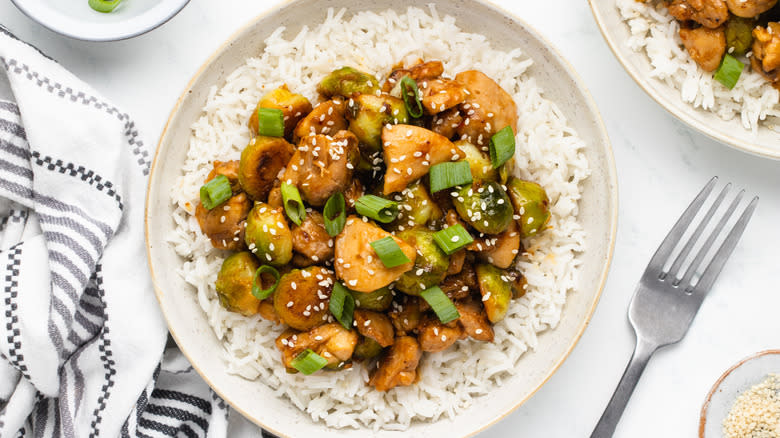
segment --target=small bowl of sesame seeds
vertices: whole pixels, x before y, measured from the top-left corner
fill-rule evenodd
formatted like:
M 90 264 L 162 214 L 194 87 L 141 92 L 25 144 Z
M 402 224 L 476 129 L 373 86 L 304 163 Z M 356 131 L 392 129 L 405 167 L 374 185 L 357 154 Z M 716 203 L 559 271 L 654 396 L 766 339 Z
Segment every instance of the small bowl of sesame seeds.
M 699 438 L 712 438 L 716 437 L 733 438 L 773 438 L 780 437 L 780 350 L 765 350 L 742 360 L 727 370 L 715 383 L 707 396 L 700 415 Z

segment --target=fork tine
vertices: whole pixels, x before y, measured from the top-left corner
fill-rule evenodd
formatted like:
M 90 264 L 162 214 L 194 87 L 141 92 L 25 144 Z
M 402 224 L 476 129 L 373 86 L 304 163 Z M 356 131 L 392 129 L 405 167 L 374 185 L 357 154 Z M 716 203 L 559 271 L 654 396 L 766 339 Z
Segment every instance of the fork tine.
M 703 297 L 711 288 L 722 269 L 726 261 L 731 254 L 744 231 L 758 203 L 759 197 L 755 196 L 751 201 L 723 242 L 710 263 L 705 270 L 694 289 L 694 292 Z
M 664 263 L 668 258 L 705 201 L 711 192 L 718 178 L 716 175 L 709 181 L 677 221 L 657 250 L 651 259 L 648 265 L 648 270 L 662 271 Z
M 745 192 L 744 190 L 741 190 L 733 200 L 726 211 L 716 225 L 690 265 L 682 278 L 678 283 L 685 285 L 685 289 L 689 290 L 690 283 L 697 270 L 702 263 L 708 252 L 715 242 L 728 221 L 735 211 Z
M 671 275 L 676 276 L 690 252 L 693 248 L 706 227 L 709 223 L 731 187 L 731 183 L 727 183 L 721 191 L 716 199 L 709 209 L 700 223 L 680 253 L 676 258 L 668 272 Z

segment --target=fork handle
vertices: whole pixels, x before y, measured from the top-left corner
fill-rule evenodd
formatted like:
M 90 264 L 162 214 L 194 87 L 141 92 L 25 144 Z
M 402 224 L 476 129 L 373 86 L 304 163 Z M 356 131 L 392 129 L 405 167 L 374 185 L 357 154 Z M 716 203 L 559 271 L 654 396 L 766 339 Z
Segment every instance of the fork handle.
M 658 347 L 640 338 L 638 339 L 630 361 L 615 391 L 599 421 L 591 435 L 591 438 L 608 438 L 613 436 L 615 429 L 636 386 L 649 360 Z

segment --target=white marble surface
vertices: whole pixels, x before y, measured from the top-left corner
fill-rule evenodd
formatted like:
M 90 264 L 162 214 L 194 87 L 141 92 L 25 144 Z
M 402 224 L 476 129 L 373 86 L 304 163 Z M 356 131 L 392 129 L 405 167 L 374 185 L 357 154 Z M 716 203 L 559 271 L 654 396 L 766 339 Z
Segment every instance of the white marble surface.
M 606 122 L 611 137 L 618 167 L 620 196 L 620 216 L 618 240 L 610 277 L 589 328 L 563 366 L 531 400 L 479 438 L 588 436 L 606 404 L 633 349 L 633 335 L 625 314 L 636 282 L 657 245 L 696 192 L 714 174 L 762 197 L 757 213 L 683 342 L 662 350 L 651 361 L 627 409 L 616 435 L 620 437 L 691 437 L 697 433 L 699 409 L 713 381 L 736 360 L 760 350 L 780 347 L 780 290 L 777 286 L 780 243 L 780 164 L 749 156 L 717 143 L 687 128 L 654 103 L 625 73 L 601 38 L 585 0 L 515 1 L 496 1 L 541 31 L 573 65 L 592 92 Z M 18 12 L 8 0 L 0 0 L 0 22 L 21 38 L 30 41 L 134 115 L 148 138 L 155 142 L 175 100 L 197 67 L 239 26 L 278 2 L 265 1 L 195 0 L 168 24 L 146 35 L 117 43 L 87 43 L 64 38 L 45 30 Z M 234 421 L 230 436 L 259 436 L 259 431 L 244 421 Z

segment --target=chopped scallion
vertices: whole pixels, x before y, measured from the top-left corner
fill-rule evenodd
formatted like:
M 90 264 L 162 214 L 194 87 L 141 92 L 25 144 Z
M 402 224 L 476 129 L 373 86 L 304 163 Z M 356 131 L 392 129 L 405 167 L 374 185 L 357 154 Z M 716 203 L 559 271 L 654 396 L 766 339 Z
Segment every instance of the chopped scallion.
M 461 317 L 453 303 L 447 296 L 437 285 L 421 292 L 420 295 L 432 308 L 442 323 L 446 324 Z
M 457 162 L 450 162 L 440 163 L 432 166 L 429 172 L 430 188 L 431 192 L 435 193 L 442 190 L 460 185 L 470 184 L 473 179 L 468 161 L 459 161 Z
M 411 262 L 411 261 L 404 253 L 396 241 L 390 236 L 371 242 L 370 244 L 386 268 L 392 268 Z
M 254 297 L 259 300 L 263 300 L 269 297 L 274 292 L 278 285 L 280 280 L 280 273 L 274 267 L 267 265 L 261 265 L 256 271 L 253 278 L 253 282 L 251 291 Z M 274 284 L 268 288 L 262 289 L 262 274 L 271 274 L 275 280 Z
M 714 78 L 729 89 L 733 89 L 739 79 L 744 68 L 744 64 L 730 54 L 726 54 L 722 60 L 719 67 L 714 74 Z
M 435 232 L 433 236 L 434 240 L 437 244 L 446 254 L 450 255 L 465 247 L 473 242 L 473 238 L 463 226 L 459 224 L 455 224 L 439 231 Z
M 346 218 L 346 206 L 345 199 L 342 193 L 338 192 L 331 196 L 326 203 L 324 207 L 323 214 L 326 231 L 332 237 L 337 236 L 342 230 L 345 224 Z
M 295 357 L 291 362 L 291 366 L 305 375 L 310 375 L 324 367 L 328 362 L 327 360 L 310 349 L 306 349 Z
M 286 182 L 281 182 L 281 192 L 283 200 L 283 204 L 287 215 L 296 225 L 300 225 L 306 216 L 306 211 L 304 205 L 297 187 Z
M 492 165 L 494 169 L 498 168 L 508 160 L 514 156 L 515 152 L 515 139 L 514 132 L 510 126 L 506 126 L 491 137 L 489 149 Z
M 352 329 L 353 315 L 355 306 L 355 302 L 354 298 L 347 288 L 337 281 L 334 285 L 329 301 L 329 310 L 342 326 L 348 330 Z
M 211 210 L 229 199 L 232 195 L 232 191 L 230 182 L 226 176 L 220 174 L 203 185 L 200 189 L 200 195 L 201 203 L 206 210 Z
M 374 195 L 364 195 L 357 200 L 355 207 L 358 214 L 368 217 L 382 223 L 391 223 L 397 216 L 399 211 L 397 203 Z
M 258 124 L 258 134 L 261 135 L 271 137 L 284 137 L 284 115 L 282 110 L 273 108 L 257 108 Z
M 423 114 L 423 109 L 419 89 L 416 82 L 410 76 L 404 76 L 400 82 L 401 95 L 406 107 L 408 114 L 413 118 L 420 118 Z

